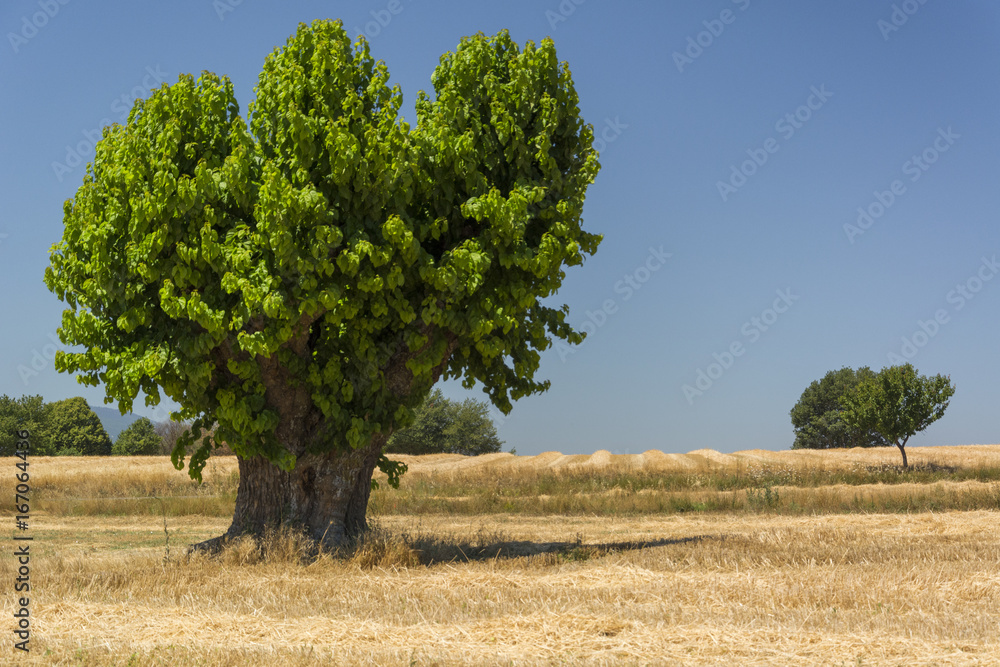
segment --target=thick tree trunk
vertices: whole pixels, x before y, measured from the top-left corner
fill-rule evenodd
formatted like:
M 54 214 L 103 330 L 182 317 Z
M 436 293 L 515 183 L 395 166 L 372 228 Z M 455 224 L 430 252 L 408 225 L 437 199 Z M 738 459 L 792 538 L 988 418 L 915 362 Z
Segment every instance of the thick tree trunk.
M 276 439 L 297 458 L 293 471 L 285 472 L 263 457 L 239 458 L 240 478 L 232 524 L 226 534 L 193 546 L 199 550 L 217 551 L 227 540 L 246 535 L 263 535 L 267 530 L 285 526 L 301 530 L 324 548 L 336 547 L 363 533 L 367 529 L 366 515 L 373 473 L 389 434 L 376 434 L 367 445 L 356 450 L 306 454 L 323 436 L 323 418 L 312 402 L 310 390 L 278 362 L 277 354 L 257 360 L 261 367 L 268 405 L 278 413 L 280 420 L 275 432 Z M 398 397 L 408 396 L 412 390 L 413 376 L 405 364 L 414 354 L 403 344 L 384 370 L 384 379 L 389 389 Z M 308 322 L 290 348 L 300 356 L 308 357 Z M 447 348 L 441 362 L 432 372 L 434 382 L 439 377 L 456 345 L 455 337 L 449 335 Z
M 900 451 L 902 455 L 903 467 L 904 469 L 908 469 L 908 465 L 907 456 L 905 450 L 905 445 L 897 445 L 897 446 Z
M 240 479 L 232 524 L 225 535 L 198 546 L 211 550 L 218 548 L 224 541 L 244 535 L 262 535 L 267 529 L 283 526 L 301 530 L 323 547 L 333 549 L 367 530 L 366 514 L 372 475 L 385 441 L 385 436 L 378 436 L 366 447 L 349 452 L 338 451 L 317 455 L 311 454 L 300 456 L 292 472 L 285 472 L 262 457 L 239 458 Z

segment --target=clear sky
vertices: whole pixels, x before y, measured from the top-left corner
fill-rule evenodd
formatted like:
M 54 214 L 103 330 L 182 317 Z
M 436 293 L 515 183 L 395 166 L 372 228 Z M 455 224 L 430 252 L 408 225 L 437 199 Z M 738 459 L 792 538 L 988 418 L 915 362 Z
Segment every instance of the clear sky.
M 923 374 L 948 374 L 958 388 L 946 416 L 910 442 L 913 446 L 1000 442 L 1000 385 L 997 381 L 1000 290 L 1000 186 L 1000 5 L 986 0 L 915 0 L 628 2 L 577 0 L 484 2 L 423 0 L 314 1 L 176 0 L 168 3 L 68 0 L 7 0 L 0 8 L 1 155 L 0 186 L 0 394 L 40 394 L 50 401 L 81 394 L 101 406 L 104 390 L 80 386 L 52 366 L 62 305 L 41 282 L 50 246 L 62 236 L 62 203 L 78 189 L 102 125 L 123 120 L 133 99 L 183 73 L 215 72 L 231 77 L 245 112 L 265 56 L 306 21 L 341 17 L 352 35 L 363 31 L 404 93 L 404 112 L 411 121 L 417 90 L 430 89 L 430 76 L 442 52 L 454 49 L 462 36 L 507 28 L 519 43 L 551 36 L 572 71 L 583 114 L 601 139 L 601 170 L 586 199 L 585 228 L 606 237 L 596 255 L 569 273 L 556 302 L 570 304 L 572 322 L 594 332 L 580 348 L 549 350 L 539 372 L 553 383 L 549 393 L 521 400 L 499 425 L 500 437 L 524 455 L 557 449 L 565 453 L 767 449 L 786 449 L 794 439 L 788 413 L 808 383 L 841 366 L 880 368 L 907 359 Z M 484 396 L 448 382 L 444 392 L 454 398 Z

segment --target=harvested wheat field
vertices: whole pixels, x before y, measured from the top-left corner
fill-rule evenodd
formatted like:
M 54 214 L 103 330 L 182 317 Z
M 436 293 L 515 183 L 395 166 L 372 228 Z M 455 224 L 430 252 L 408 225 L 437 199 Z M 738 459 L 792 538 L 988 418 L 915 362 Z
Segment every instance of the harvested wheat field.
M 685 454 L 667 454 L 653 449 L 640 454 L 615 454 L 602 450 L 590 455 L 564 455 L 558 452 L 548 452 L 533 456 L 518 456 L 506 453 L 489 454 L 475 457 L 447 454 L 396 457 L 408 464 L 413 472 L 434 473 L 488 467 L 495 470 L 532 468 L 536 469 L 585 468 L 637 469 L 664 472 L 682 472 L 709 467 L 729 468 L 770 466 L 774 467 L 787 466 L 798 468 L 846 469 L 868 465 L 897 465 L 900 461 L 899 451 L 895 447 L 830 450 L 749 450 L 726 454 L 707 449 L 696 450 Z M 942 447 L 907 447 L 911 464 L 915 466 L 929 462 L 943 466 L 1000 466 L 1000 445 L 967 445 Z
M 380 489 L 373 501 L 375 529 L 364 543 L 337 555 L 309 559 L 293 535 L 272 536 L 265 556 L 250 541 L 233 545 L 218 558 L 184 555 L 182 546 L 225 531 L 236 483 L 231 459 L 220 459 L 207 469 L 207 486 L 194 487 L 164 459 L 34 459 L 32 465 L 41 512 L 32 514 L 32 652 L 21 664 L 110 665 L 549 664 L 861 664 L 1000 664 L 1000 446 L 913 449 L 911 472 L 892 468 L 894 450 L 826 452 L 766 452 L 615 455 L 515 457 L 406 457 L 410 469 L 400 490 Z M 540 513 L 528 505 L 528 494 L 542 490 L 534 504 L 565 504 L 564 513 Z M 480 498 L 478 488 L 502 468 L 506 471 Z M 2 560 L 0 578 L 14 579 L 14 563 Z M 12 613 L 14 601 L 7 595 L 2 613 Z M 502 485 L 515 491 L 492 500 Z M 459 511 L 430 511 L 436 504 Z M 162 501 L 134 498 L 145 493 Z

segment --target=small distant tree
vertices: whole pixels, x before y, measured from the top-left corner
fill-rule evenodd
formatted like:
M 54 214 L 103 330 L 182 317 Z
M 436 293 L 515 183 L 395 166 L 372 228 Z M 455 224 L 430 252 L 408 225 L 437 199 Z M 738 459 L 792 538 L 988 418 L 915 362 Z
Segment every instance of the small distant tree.
M 875 377 L 864 380 L 842 397 L 843 417 L 846 423 L 854 428 L 875 431 L 900 450 L 904 469 L 908 468 L 905 446 L 908 439 L 942 417 L 955 390 L 948 376 L 937 375 L 932 377 L 920 376 L 911 364 L 883 368 Z
M 113 444 L 96 413 L 95 414 L 82 396 L 52 403 L 50 418 L 50 435 L 53 445 L 53 455 L 110 455 Z
M 886 446 L 890 444 L 877 432 L 849 426 L 843 419 L 841 398 L 864 380 L 873 378 L 877 375 L 869 367 L 861 367 L 856 371 L 848 366 L 835 371 L 831 370 L 820 380 L 812 382 L 804 391 L 790 413 L 795 435 L 793 449 L 821 449 Z
M 145 417 L 141 417 L 120 433 L 112 448 L 112 455 L 123 456 L 154 455 L 160 453 L 162 439 L 157 433 L 154 425 L 151 420 Z
M 485 403 L 471 399 L 458 403 L 445 398 L 440 390 L 436 389 L 415 412 L 414 422 L 411 426 L 392 435 L 386 447 L 387 452 L 417 455 L 436 453 L 454 453 L 472 456 L 500 451 L 503 442 L 498 439 L 494 424 L 488 415 L 488 407 Z
M 467 398 L 459 404 L 455 404 L 454 419 L 446 433 L 452 441 L 451 448 L 453 452 L 471 456 L 499 452 L 504 443 L 498 437 L 495 426 L 489 415 L 489 407 L 485 402 Z
M 40 395 L 30 396 L 26 395 L 17 400 L 4 395 L 0 399 L 0 456 L 12 456 L 18 439 L 17 431 L 28 430 L 32 453 L 36 455 L 47 455 L 51 453 L 52 445 L 49 429 L 49 422 L 52 404 L 46 404 Z

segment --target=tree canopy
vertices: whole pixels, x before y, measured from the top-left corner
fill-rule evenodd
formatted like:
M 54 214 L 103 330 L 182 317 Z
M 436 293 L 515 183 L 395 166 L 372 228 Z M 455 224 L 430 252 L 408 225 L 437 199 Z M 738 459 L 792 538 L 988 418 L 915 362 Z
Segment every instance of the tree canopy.
M 97 414 L 92 410 L 83 397 L 76 397 L 51 403 L 48 432 L 52 443 L 52 453 L 56 455 L 83 455 L 88 456 L 107 455 L 111 453 L 112 443 Z
M 162 443 L 162 439 L 151 420 L 145 417 L 141 417 L 120 433 L 113 446 L 111 452 L 114 456 L 153 455 L 158 454 Z
M 848 366 L 835 371 L 831 370 L 821 379 L 813 382 L 805 389 L 790 414 L 795 433 L 793 449 L 807 448 L 818 449 L 884 446 L 891 445 L 878 432 L 851 427 L 843 420 L 841 400 L 844 395 L 854 389 L 861 381 L 875 377 L 875 373 L 867 367 L 861 367 L 856 371 Z
M 16 400 L 3 394 L 0 398 L 0 456 L 12 456 L 16 450 L 16 443 L 19 439 L 18 432 L 23 429 L 29 430 L 33 455 L 51 455 L 53 447 L 49 426 L 51 408 L 40 395 L 24 396 Z
M 451 453 L 473 456 L 500 451 L 503 443 L 497 436 L 496 429 L 488 414 L 487 403 L 470 399 L 459 402 L 446 399 L 440 389 L 435 389 L 416 410 L 414 421 L 409 427 L 393 434 L 387 442 L 386 451 L 390 453 L 412 454 Z
M 379 453 L 390 433 L 411 423 L 414 411 L 438 378 L 461 378 L 468 388 L 480 382 L 493 404 L 506 413 L 512 401 L 549 387 L 533 377 L 552 338 L 578 344 L 584 337 L 565 322 L 568 309 L 544 305 L 565 279 L 564 267 L 580 265 L 601 240 L 580 227 L 585 194 L 599 169 L 592 128 L 581 119 L 569 67 L 558 60 L 552 39 L 519 47 L 506 32 L 463 38 L 455 52 L 444 53 L 431 78 L 435 94 L 418 93 L 414 127 L 399 118 L 402 96 L 362 36 L 353 44 L 338 20 L 305 24 L 265 61 L 246 120 L 241 116 L 230 79 L 209 72 L 183 76 L 136 103 L 125 124 L 107 127 L 76 196 L 64 204 L 64 237 L 52 247 L 45 283 L 66 304 L 59 339 L 83 351 L 59 351 L 55 366 L 89 385 L 103 385 L 108 399 L 127 412 L 141 391 L 152 406 L 166 394 L 182 407 L 173 418 L 193 421 L 193 437 L 180 437 L 172 455 L 178 468 L 200 430 L 217 423 L 216 435 L 241 457 L 241 479 L 274 475 L 261 461 L 293 474 L 280 483 L 306 515 L 314 510 L 309 468 L 334 466 L 322 473 L 361 479 L 373 460 L 391 473 L 399 472 Z M 191 475 L 199 479 L 212 444 L 203 439 L 188 461 Z M 267 486 L 249 481 L 233 522 L 238 525 L 243 501 Z M 368 492 L 359 483 L 347 506 L 365 505 Z
M 901 452 L 904 468 L 908 467 L 905 445 L 908 439 L 942 417 L 955 390 L 948 377 L 940 375 L 930 377 L 918 375 L 916 369 L 910 364 L 884 368 L 875 376 L 864 380 L 842 398 L 844 408 L 843 417 L 846 423 L 854 428 L 878 432 L 889 443 L 896 445 Z

